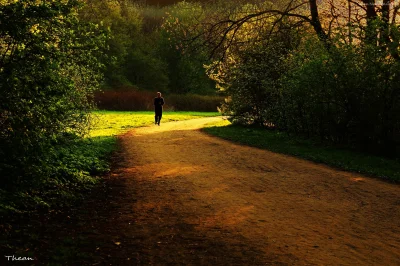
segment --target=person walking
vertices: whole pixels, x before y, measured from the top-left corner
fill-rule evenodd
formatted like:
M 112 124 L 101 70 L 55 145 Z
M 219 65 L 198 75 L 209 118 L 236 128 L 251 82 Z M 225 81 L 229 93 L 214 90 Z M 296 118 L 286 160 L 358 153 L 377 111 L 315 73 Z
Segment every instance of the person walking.
M 161 125 L 160 124 L 160 120 L 161 122 L 163 108 L 164 102 L 164 98 L 161 97 L 161 92 L 157 92 L 157 96 L 154 100 L 155 114 L 155 124 Z

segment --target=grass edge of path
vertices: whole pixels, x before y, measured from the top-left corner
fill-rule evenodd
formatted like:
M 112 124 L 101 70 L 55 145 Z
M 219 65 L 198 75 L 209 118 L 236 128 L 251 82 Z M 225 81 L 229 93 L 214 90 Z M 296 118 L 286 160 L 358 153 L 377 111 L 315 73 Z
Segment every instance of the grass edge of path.
M 268 130 L 264 128 L 250 127 L 236 125 L 232 125 L 228 120 L 221 122 L 207 124 L 201 131 L 211 135 L 240 144 L 259 148 L 308 160 L 317 163 L 321 163 L 338 169 L 357 173 L 395 183 L 400 183 L 400 159 L 391 159 L 363 153 L 346 149 L 323 145 L 317 142 L 287 135 L 286 133 L 273 130 Z

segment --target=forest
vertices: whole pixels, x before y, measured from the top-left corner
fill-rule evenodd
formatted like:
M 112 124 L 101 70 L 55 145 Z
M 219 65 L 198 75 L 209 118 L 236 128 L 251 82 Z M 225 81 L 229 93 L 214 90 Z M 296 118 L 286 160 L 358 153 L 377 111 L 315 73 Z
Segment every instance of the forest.
M 124 0 L 0 0 L 0 212 L 2 236 L 0 248 L 33 254 L 48 242 L 43 240 L 33 249 L 38 237 L 30 231 L 33 223 L 46 224 L 42 218 L 66 213 L 89 199 L 89 192 L 107 188 L 104 178 L 119 161 L 115 157 L 124 149 L 118 137 L 130 128 L 153 125 L 153 99 L 159 90 L 167 100 L 163 110 L 170 113 L 163 121 L 177 121 L 203 117 L 225 117 L 234 125 L 223 132 L 212 128 L 205 131 L 218 135 L 231 134 L 228 139 L 251 145 L 255 143 L 277 152 L 298 156 L 297 143 L 317 143 L 321 146 L 339 150 L 338 154 L 313 152 L 304 157 L 319 163 L 329 158 L 335 161 L 331 166 L 358 172 L 358 168 L 348 168 L 345 164 L 357 163 L 354 154 L 362 154 L 367 162 L 379 163 L 381 168 L 359 172 L 398 182 L 400 150 L 400 2 L 396 0 L 204 0 L 200 1 Z M 266 173 L 274 173 L 276 166 L 256 165 L 247 156 L 248 172 L 261 169 Z M 235 160 L 228 151 L 219 161 L 213 172 L 218 172 L 224 160 Z M 206 144 L 199 148 L 195 140 L 186 145 L 203 149 L 221 144 Z M 164 134 L 170 138 L 169 146 L 186 139 Z M 251 188 L 257 197 L 267 191 Z M 189 154 L 184 158 L 176 157 L 177 162 L 194 156 Z M 55 254 L 53 260 L 60 262 L 64 259 Z M 353 177 L 351 186 L 363 178 Z M 229 165 L 233 168 L 242 165 L 233 161 Z M 195 203 L 195 195 L 185 202 Z M 285 141 L 285 147 L 280 146 L 279 140 Z M 182 171 L 194 172 L 183 166 Z M 62 215 L 62 223 L 69 220 Z M 280 181 L 273 175 L 273 182 Z
M 398 156 L 400 136 L 399 19 L 399 3 L 393 0 L 379 1 L 370 0 L 356 1 L 333 0 L 327 1 L 227 1 L 179 2 L 172 4 L 165 2 L 80 0 L 66 1 L 17 1 L 1 0 L 1 56 L 0 60 L 1 108 L 0 168 L 3 186 L 52 178 L 57 180 L 72 173 L 63 168 L 57 146 L 87 133 L 92 108 L 123 110 L 151 110 L 151 105 L 143 103 L 156 90 L 171 95 L 171 110 L 212 111 L 212 107 L 196 107 L 196 102 L 203 106 L 214 106 L 223 100 L 219 110 L 236 124 L 254 124 L 366 152 L 392 157 Z
M 397 160 L 400 153 L 400 2 L 396 0 L 247 0 L 230 1 L 218 0 L 192 1 L 77 0 L 0 0 L 0 214 L 5 215 L 38 208 L 48 208 L 53 200 L 59 204 L 77 191 L 88 189 L 97 182 L 95 177 L 109 171 L 109 163 L 102 163 L 116 146 L 98 148 L 88 136 L 94 120 L 93 110 L 149 111 L 153 108 L 151 101 L 157 91 L 161 91 L 167 98 L 166 111 L 192 111 L 219 112 L 235 124 L 260 127 L 264 130 L 280 131 L 289 136 L 315 140 L 325 144 Z

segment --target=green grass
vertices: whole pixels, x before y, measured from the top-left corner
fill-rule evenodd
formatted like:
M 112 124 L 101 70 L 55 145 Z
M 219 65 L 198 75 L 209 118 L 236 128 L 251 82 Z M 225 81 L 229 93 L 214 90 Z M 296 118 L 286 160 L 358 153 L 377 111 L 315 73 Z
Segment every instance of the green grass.
M 136 112 L 114 111 L 97 111 L 93 113 L 93 119 L 92 128 L 90 132 L 89 136 L 92 137 L 114 136 L 122 133 L 132 128 L 146 126 L 154 124 L 154 112 L 146 111 L 148 112 Z M 221 115 L 217 112 L 164 112 L 162 118 L 161 123 L 185 120 L 203 117 L 208 117 Z
M 394 182 L 400 182 L 400 159 L 390 159 L 361 153 L 349 150 L 336 148 L 331 146 L 324 146 L 314 141 L 302 139 L 303 138 L 289 136 L 285 133 L 253 127 L 246 127 L 235 125 L 231 125 L 229 121 L 225 121 L 212 124 L 203 129 L 207 133 L 232 141 L 242 144 L 269 150 L 273 152 L 281 153 L 295 156 L 319 163 L 323 163 L 335 167 L 345 170 L 365 174 L 370 176 L 377 177 Z

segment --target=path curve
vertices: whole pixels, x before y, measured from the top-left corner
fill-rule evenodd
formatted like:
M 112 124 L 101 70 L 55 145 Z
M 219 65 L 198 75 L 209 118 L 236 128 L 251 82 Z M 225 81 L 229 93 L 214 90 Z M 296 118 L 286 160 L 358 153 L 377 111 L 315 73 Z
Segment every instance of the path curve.
M 206 118 L 186 121 L 174 122 L 132 130 L 120 137 L 121 151 L 119 165 L 112 174 L 112 179 L 122 181 L 112 188 L 115 192 L 112 210 L 109 215 L 116 218 L 109 220 L 109 233 L 114 235 L 115 250 L 107 250 L 111 255 L 106 260 L 115 265 L 400 265 L 400 187 L 361 175 L 337 170 L 326 166 L 287 156 L 236 144 L 210 136 L 197 130 L 207 123 L 217 121 L 222 118 Z

